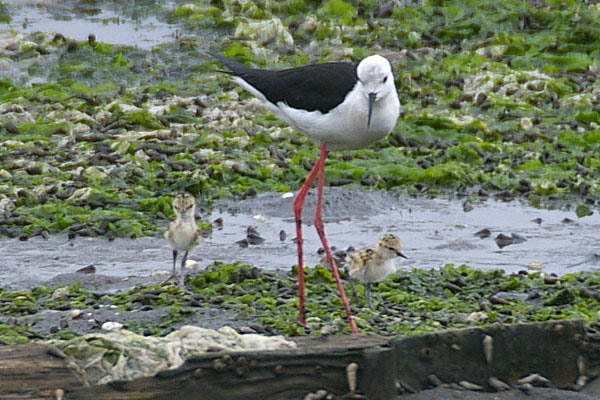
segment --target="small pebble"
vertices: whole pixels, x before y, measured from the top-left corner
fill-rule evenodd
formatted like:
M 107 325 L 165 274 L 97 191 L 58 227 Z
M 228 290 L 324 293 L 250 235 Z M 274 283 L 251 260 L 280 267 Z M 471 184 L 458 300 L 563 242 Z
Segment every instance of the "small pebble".
M 517 383 L 519 385 L 524 384 L 528 384 L 538 386 L 550 386 L 551 382 L 548 379 L 537 373 L 532 373 L 518 380 Z
M 255 221 L 260 222 L 264 222 L 268 219 L 263 215 L 260 214 L 256 215 L 255 215 L 252 217 Z
M 124 326 L 121 323 L 112 321 L 108 321 L 104 323 L 103 323 L 101 327 L 101 329 L 109 331 L 114 331 L 119 330 Z
M 486 228 L 484 228 L 475 233 L 474 235 L 482 239 L 487 238 L 491 236 L 491 232 L 490 229 Z
M 537 262 L 531 262 L 526 265 L 527 270 L 528 269 L 531 270 L 538 271 L 543 269 L 543 265 L 541 263 Z
M 326 336 L 331 334 L 334 332 L 334 328 L 330 325 L 325 325 L 320 329 L 321 335 Z
M 54 300 L 67 300 L 68 298 L 68 288 L 60 287 L 61 288 L 57 288 L 53 293 L 51 299 Z
M 515 243 L 515 239 L 502 233 L 500 233 L 494 240 L 499 248 L 503 248 L 514 243 Z
M 464 388 L 469 390 L 476 391 L 483 391 L 484 388 L 481 386 L 464 380 L 459 382 L 459 385 Z
M 428 381 L 433 385 L 437 387 L 441 386 L 443 383 L 436 375 L 432 374 L 431 374 L 427 376 Z
M 91 274 L 96 272 L 96 270 L 95 266 L 90 264 L 77 270 L 76 272 L 78 273 Z
M 463 205 L 463 211 L 465 212 L 469 212 L 473 210 L 474 208 L 470 203 L 466 202 Z
M 185 267 L 187 271 L 193 270 L 197 268 L 198 264 L 195 260 L 189 259 L 187 261 L 186 259 Z
M 516 386 L 517 388 L 525 393 L 529 394 L 529 393 L 533 388 L 533 386 L 529 383 L 522 383 L 524 384 L 519 384 Z
M 511 389 L 509 385 L 499 379 L 494 377 L 490 377 L 488 380 L 488 384 L 497 391 L 502 391 L 509 390 Z
M 479 304 L 481 311 L 488 312 L 492 309 L 491 308 L 489 304 L 486 301 L 482 300 Z
M 506 305 L 511 304 L 507 300 L 498 296 L 494 295 L 492 295 L 489 299 L 492 304 L 502 305 Z

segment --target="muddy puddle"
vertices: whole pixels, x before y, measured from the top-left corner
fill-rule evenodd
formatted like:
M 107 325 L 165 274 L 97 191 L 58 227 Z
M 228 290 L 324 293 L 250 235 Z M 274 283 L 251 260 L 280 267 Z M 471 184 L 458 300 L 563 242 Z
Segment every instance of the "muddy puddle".
M 503 202 L 492 200 L 476 203 L 471 211 L 465 212 L 461 200 L 411 198 L 380 192 L 349 191 L 341 188 L 327 188 L 324 213 L 326 218 L 326 232 L 331 245 L 339 248 L 371 246 L 383 233 L 394 233 L 403 239 L 408 260 L 399 259 L 397 263 L 399 270 L 414 268 L 437 268 L 448 263 L 463 264 L 480 269 L 502 269 L 508 273 L 526 269 L 539 269 L 548 273 L 564 274 L 572 272 L 600 270 L 600 250 L 596 235 L 600 228 L 600 217 L 596 214 L 579 219 L 573 211 L 536 209 L 517 202 Z M 38 237 L 22 242 L 15 239 L 0 239 L 0 287 L 25 288 L 50 280 L 60 274 L 71 273 L 84 266 L 95 265 L 97 273 L 119 278 L 110 282 L 122 288 L 130 287 L 151 276 L 158 281 L 171 267 L 171 251 L 162 236 L 133 239 L 76 238 L 70 242 L 65 235 L 56 235 L 45 239 Z M 198 262 L 199 270 L 216 261 L 228 263 L 239 260 L 265 269 L 288 269 L 296 263 L 295 231 L 292 216 L 292 196 L 279 193 L 268 193 L 242 202 L 225 202 L 215 207 L 211 213 L 201 217 L 215 225 L 212 235 L 206 238 L 204 244 L 193 251 L 190 257 Z M 312 225 L 305 227 L 305 258 L 308 265 L 316 265 L 321 257 L 318 253 L 320 243 Z M 260 244 L 243 247 L 236 242 L 245 239 L 248 226 L 253 226 L 265 241 Z M 495 239 L 500 234 L 526 239 L 500 248 Z M 305 222 L 312 220 L 311 204 L 308 198 Z M 489 236 L 483 239 L 474 234 L 484 229 L 489 229 Z M 213 222 L 222 218 L 222 228 Z
M 98 41 L 111 44 L 133 46 L 148 50 L 157 45 L 173 41 L 177 35 L 177 26 L 164 22 L 160 15 L 160 11 L 164 9 L 172 9 L 178 2 L 173 0 L 157 1 L 149 3 L 147 7 L 137 4 L 128 6 L 127 3 L 100 2 L 58 1 L 22 0 L 9 0 L 4 2 L 8 7 L 11 19 L 9 24 L 0 24 L 0 29 L 7 28 L 23 33 L 42 32 L 56 32 L 79 41 L 88 40 L 88 36 L 93 34 Z

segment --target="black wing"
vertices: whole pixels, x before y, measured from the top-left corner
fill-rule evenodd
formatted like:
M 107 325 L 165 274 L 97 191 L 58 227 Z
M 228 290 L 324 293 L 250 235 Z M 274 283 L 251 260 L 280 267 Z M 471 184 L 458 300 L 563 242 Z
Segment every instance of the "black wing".
M 357 82 L 356 69 L 356 64 L 342 62 L 338 62 L 310 65 L 277 71 L 269 70 L 253 69 L 235 61 L 215 53 L 208 53 L 231 70 L 233 75 L 238 76 L 261 92 L 272 103 L 284 102 L 291 107 L 311 111 L 317 110 L 326 113 L 341 103 Z

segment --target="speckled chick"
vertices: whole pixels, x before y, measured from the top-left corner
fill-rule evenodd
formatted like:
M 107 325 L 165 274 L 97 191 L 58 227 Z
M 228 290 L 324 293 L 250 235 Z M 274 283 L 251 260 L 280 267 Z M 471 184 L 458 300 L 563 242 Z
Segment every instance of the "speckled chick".
M 172 202 L 172 206 L 176 214 L 176 219 L 170 223 L 168 229 L 165 233 L 165 237 L 169 244 L 173 250 L 173 262 L 172 275 L 165 281 L 167 282 L 173 279 L 177 280 L 176 271 L 176 264 L 178 253 L 183 251 L 183 256 L 181 262 L 181 276 L 179 280 L 179 287 L 185 290 L 185 266 L 189 252 L 202 242 L 202 235 L 200 229 L 196 226 L 195 213 L 196 200 L 192 194 L 186 192 L 176 195 Z
M 365 284 L 366 288 L 369 308 L 372 308 L 371 293 L 371 285 L 382 281 L 396 270 L 395 259 L 398 256 L 407 258 L 401 251 L 403 246 L 401 240 L 393 234 L 386 234 L 380 238 L 375 248 L 366 248 L 358 250 L 350 254 L 346 258 L 346 265 L 347 273 L 350 278 L 351 288 L 352 286 L 353 297 L 357 298 L 356 292 L 354 286 L 353 281 L 358 281 Z

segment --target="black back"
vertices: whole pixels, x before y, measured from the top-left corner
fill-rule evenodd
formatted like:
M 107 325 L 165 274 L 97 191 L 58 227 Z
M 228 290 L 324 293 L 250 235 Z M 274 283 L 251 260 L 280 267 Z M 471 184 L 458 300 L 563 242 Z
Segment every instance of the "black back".
M 221 55 L 209 52 L 209 54 L 231 70 L 233 75 L 238 76 L 262 93 L 272 103 L 284 102 L 291 107 L 311 111 L 317 110 L 326 113 L 341 103 L 357 82 L 356 69 L 356 64 L 343 62 L 336 62 L 310 65 L 277 71 L 269 70 L 253 69 Z

